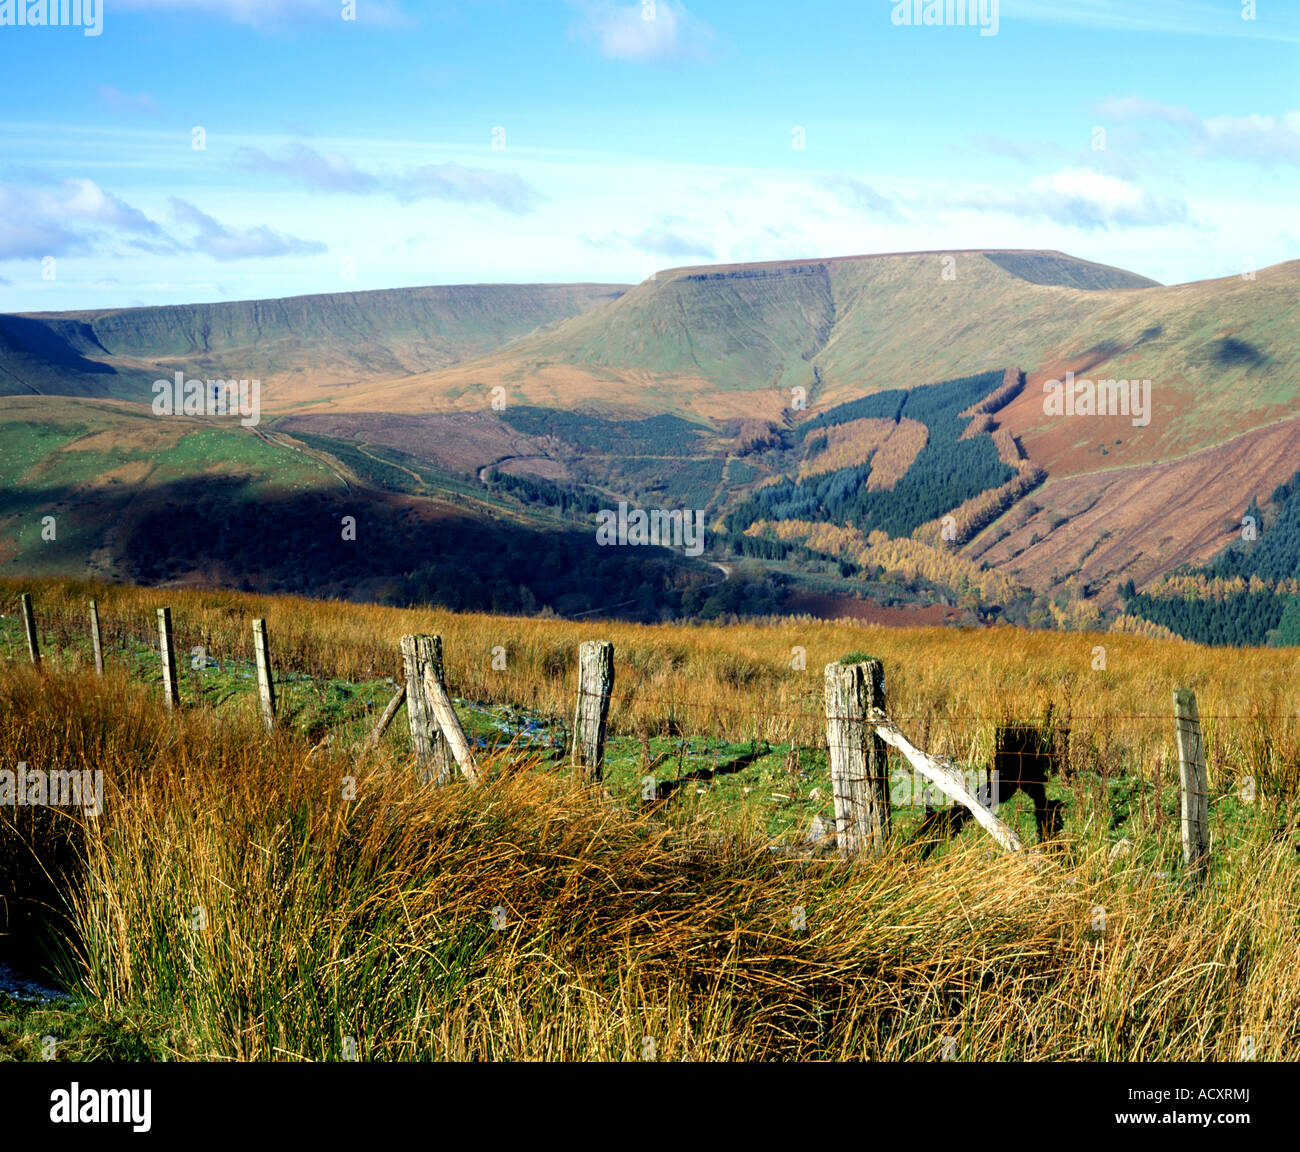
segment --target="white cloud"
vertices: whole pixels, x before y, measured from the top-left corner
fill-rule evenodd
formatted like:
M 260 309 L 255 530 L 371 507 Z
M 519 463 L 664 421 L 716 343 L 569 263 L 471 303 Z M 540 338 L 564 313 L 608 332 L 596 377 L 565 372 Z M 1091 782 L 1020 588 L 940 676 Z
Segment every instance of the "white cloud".
M 1262 162 L 1266 164 L 1281 162 L 1300 163 L 1300 111 L 1290 111 L 1278 117 L 1266 115 L 1222 116 L 1205 119 L 1203 126 L 1208 151 L 1235 158 Z
M 834 174 L 821 178 L 821 185 L 836 196 L 842 204 L 858 213 L 880 219 L 898 219 L 899 210 L 892 200 L 864 181 L 842 174 Z
M 1161 104 L 1139 97 L 1124 97 L 1105 101 L 1099 107 L 1100 113 L 1124 121 L 1160 121 L 1182 129 L 1192 146 L 1201 156 L 1243 160 L 1269 165 L 1280 163 L 1300 163 L 1300 110 L 1287 111 L 1279 115 L 1255 114 L 1203 118 L 1186 108 Z
M 257 226 L 246 229 L 227 227 L 183 199 L 172 197 L 170 202 L 174 219 L 179 226 L 194 229 L 193 248 L 221 261 L 290 255 L 319 254 L 327 251 L 326 245 L 276 232 L 265 226 Z
M 365 193 L 379 189 L 379 180 L 374 176 L 359 170 L 344 156 L 331 152 L 323 153 L 301 144 L 290 144 L 276 158 L 255 147 L 242 147 L 236 150 L 232 158 L 235 165 L 245 171 L 278 175 L 313 190 L 352 193 Z
M 339 0 L 112 0 L 113 11 L 125 11 L 190 13 L 198 12 L 228 19 L 236 23 L 260 30 L 278 30 L 305 24 L 317 25 L 333 21 L 342 22 L 342 5 Z M 414 19 L 394 0 L 356 0 L 356 25 L 389 28 L 408 28 L 414 25 Z
M 488 169 L 464 166 L 454 162 L 440 164 L 429 164 L 414 168 L 393 182 L 393 193 L 400 201 L 409 202 L 426 198 L 449 200 L 464 203 L 487 203 L 515 215 L 530 213 L 542 197 L 536 189 L 514 173 L 501 173 Z
M 132 245 L 150 251 L 168 250 L 172 245 L 161 227 L 140 211 L 88 179 L 76 178 L 51 187 L 0 184 L 0 259 L 20 259 L 81 254 L 103 247 L 111 233 L 124 233 Z
M 232 158 L 236 166 L 246 171 L 279 175 L 313 191 L 358 194 L 386 193 L 404 204 L 425 199 L 437 199 L 469 204 L 488 204 L 515 215 L 528 214 L 544 199 L 538 190 L 515 174 L 450 162 L 421 165 L 396 174 L 378 174 L 360 169 L 341 153 L 321 152 L 301 144 L 291 144 L 274 157 L 255 147 L 238 148 Z
M 713 37 L 713 30 L 676 0 L 637 0 L 633 3 L 616 3 L 611 0 L 576 0 L 582 12 L 574 28 L 575 35 L 594 41 L 601 55 L 610 59 L 644 62 L 701 59 L 705 57 Z
M 1200 120 L 1192 111 L 1181 107 L 1159 103 L 1139 96 L 1109 98 L 1098 106 L 1099 113 L 1103 116 L 1125 121 L 1149 119 L 1160 120 L 1196 131 L 1200 131 Z
M 578 239 L 599 251 L 608 252 L 631 249 L 644 255 L 673 259 L 697 257 L 711 259 L 716 256 L 716 246 L 689 230 L 689 222 L 680 216 L 667 215 L 633 235 L 615 231 L 594 237 L 586 233 L 580 233 Z
M 1002 188 L 951 190 L 930 196 L 932 206 L 1006 214 L 1029 219 L 1043 219 L 1088 231 L 1108 229 L 1112 226 L 1147 227 L 1193 223 L 1186 204 L 1176 199 L 1161 199 L 1125 180 L 1085 168 L 1065 168 L 1034 178 L 1026 188 Z

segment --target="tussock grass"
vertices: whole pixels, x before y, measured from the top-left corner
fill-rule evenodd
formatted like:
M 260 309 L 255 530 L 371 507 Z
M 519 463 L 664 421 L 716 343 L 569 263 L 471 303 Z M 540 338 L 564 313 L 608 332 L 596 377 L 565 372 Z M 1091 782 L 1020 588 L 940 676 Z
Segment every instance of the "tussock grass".
M 657 1059 L 938 1059 L 950 1037 L 956 1059 L 1236 1059 L 1248 1035 L 1259 1058 L 1287 1058 L 1300 1036 L 1300 873 L 1294 849 L 1261 820 L 1216 847 L 1215 882 L 1198 895 L 1152 873 L 1149 853 L 1112 857 L 1100 804 L 1059 847 L 991 856 L 986 840 L 965 838 L 929 863 L 903 848 L 859 866 L 775 856 L 757 828 L 683 809 L 630 810 L 560 771 L 515 755 L 494 760 L 485 788 L 420 786 L 408 761 L 388 748 L 363 759 L 284 731 L 268 739 L 252 713 L 221 718 L 206 708 L 167 715 L 152 687 L 124 678 L 10 666 L 0 670 L 0 764 L 102 769 L 106 810 L 97 818 L 51 809 L 0 809 L 0 861 L 11 919 L 35 908 L 63 940 L 62 976 L 81 990 L 93 1021 L 131 1021 L 132 1043 L 157 1058 L 338 1060 L 355 1044 L 359 1059 L 642 1059 L 651 1049 Z M 697 654 L 705 639 L 674 630 L 672 643 Z M 20 1034 L 9 1049 L 34 1055 L 40 1036 Z
M 1010 628 L 965 631 L 943 628 L 896 629 L 798 619 L 686 626 L 506 617 L 183 588 L 153 589 L 69 581 L 39 583 L 0 580 L 0 613 L 15 614 L 19 591 L 33 590 L 47 651 L 63 652 L 67 666 L 87 663 L 85 600 L 96 596 L 109 645 L 134 637 L 156 646 L 155 608 L 171 604 L 180 652 L 202 645 L 211 659 L 252 661 L 251 619 L 268 618 L 275 665 L 319 678 L 364 681 L 400 676 L 398 639 L 407 632 L 441 634 L 448 682 L 453 693 L 474 701 L 508 703 L 559 718 L 572 716 L 578 642 L 609 638 L 616 647 L 616 681 L 609 722 L 613 734 L 674 732 L 815 746 L 824 741 L 822 667 L 851 651 L 867 652 L 884 662 L 888 705 L 906 733 L 946 742 L 948 755 L 973 759 L 990 749 L 998 722 L 1058 723 L 1070 726 L 1070 768 L 1107 774 L 1119 766 L 1169 783 L 1176 779 L 1171 692 L 1181 686 L 1197 691 L 1212 784 L 1227 789 L 1249 774 L 1262 791 L 1300 791 L 1300 652 L 1285 649 L 1224 650 L 1127 634 L 1039 632 Z M 506 649 L 506 671 L 493 669 L 493 648 Z M 1095 669 L 1097 647 L 1104 648 L 1105 669 Z

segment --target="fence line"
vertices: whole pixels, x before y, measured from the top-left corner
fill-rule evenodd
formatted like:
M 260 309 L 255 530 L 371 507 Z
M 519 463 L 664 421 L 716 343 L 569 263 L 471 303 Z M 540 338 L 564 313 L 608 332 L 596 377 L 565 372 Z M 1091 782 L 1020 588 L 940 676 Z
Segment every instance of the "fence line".
M 661 696 L 632 689 L 625 692 L 594 693 L 612 701 L 631 703 L 641 702 L 667 706 L 723 712 L 756 718 L 769 717 L 818 721 L 824 718 L 824 712 L 818 708 L 796 711 L 766 707 L 761 710 L 706 701 Z M 960 713 L 944 714 L 929 711 L 916 713 L 890 713 L 895 721 L 940 722 L 947 724 L 983 724 L 992 722 L 1041 725 L 1042 716 L 995 713 Z M 1262 721 L 1281 722 L 1300 722 L 1300 713 L 1257 712 L 1249 714 L 1216 713 L 1200 714 L 1201 722 L 1245 723 Z M 1129 713 L 1108 711 L 1099 713 L 1073 712 L 1069 715 L 1076 722 L 1112 720 L 1168 724 L 1170 715 L 1163 713 Z M 554 681 L 527 679 L 510 674 L 510 682 L 531 689 L 554 690 L 557 686 Z M 118 625 L 118 635 L 135 641 L 143 648 L 151 644 L 138 633 L 129 630 Z M 305 673 L 288 673 L 275 678 L 274 682 L 280 684 L 298 682 L 285 676 L 316 678 Z M 815 689 L 801 694 L 810 701 L 821 699 L 821 695 Z M 255 667 L 252 661 L 232 655 L 229 660 Z
M 922 752 L 905 737 L 895 721 L 922 717 L 886 713 L 883 668 L 877 659 L 826 665 L 823 709 L 821 713 L 742 709 L 709 702 L 658 697 L 636 691 L 614 694 L 614 647 L 606 640 L 579 645 L 579 678 L 570 762 L 593 785 L 602 779 L 606 722 L 613 699 L 745 714 L 755 719 L 776 717 L 823 720 L 835 803 L 837 843 L 842 857 L 881 853 L 890 837 L 887 744 L 900 750 L 913 769 L 972 814 L 1008 851 L 1022 847 L 1016 834 L 992 814 L 997 799 L 990 780 L 989 805 L 968 788 L 951 759 Z M 440 636 L 402 636 L 399 649 L 406 671 L 406 683 L 391 699 L 377 728 L 361 747 L 375 748 L 398 708 L 407 706 L 417 763 L 425 782 L 448 783 L 452 760 L 472 785 L 482 778 L 444 682 Z M 1300 719 L 1290 714 L 1200 717 L 1194 692 L 1183 688 L 1173 693 L 1175 738 L 1180 767 L 1181 828 L 1185 867 L 1199 884 L 1208 874 L 1210 857 L 1207 772 L 1201 720 Z M 266 619 L 253 620 L 253 650 L 260 708 L 268 733 L 276 727 L 276 703 Z M 157 608 L 159 654 L 165 703 L 170 712 L 180 708 L 171 608 Z M 1031 722 L 1025 729 L 1065 731 L 1094 719 L 1170 720 L 1153 714 L 1076 715 L 1071 711 L 1055 723 Z M 1048 770 L 1039 763 L 1028 791 L 1034 794 L 1040 837 L 1051 834 L 1051 821 L 1044 789 Z M 999 724 L 998 758 L 1003 755 L 1001 732 L 1010 730 L 1011 716 L 939 716 L 931 712 L 923 715 L 927 735 L 933 723 L 992 722 Z M 32 664 L 40 666 L 39 638 L 30 594 L 21 594 L 24 628 Z M 103 675 L 102 639 L 96 602 L 89 602 L 90 631 L 97 675 Z M 556 684 L 524 681 L 525 685 L 553 690 Z M 1026 784 L 1023 775 L 1013 781 L 1012 793 Z M 1032 756 L 1056 758 L 1043 747 Z M 140 640 L 121 627 L 117 635 Z

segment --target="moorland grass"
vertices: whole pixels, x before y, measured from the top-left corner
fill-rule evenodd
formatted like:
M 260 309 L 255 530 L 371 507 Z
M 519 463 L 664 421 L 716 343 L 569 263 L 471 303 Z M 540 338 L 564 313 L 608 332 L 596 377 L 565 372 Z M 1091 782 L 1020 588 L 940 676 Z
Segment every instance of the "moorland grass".
M 728 628 L 681 628 L 503 619 L 176 590 L 94 589 L 106 618 L 142 619 L 162 600 L 219 651 L 242 652 L 250 615 L 268 615 L 279 663 L 364 679 L 392 671 L 396 636 L 410 630 L 442 633 L 455 690 L 508 696 L 519 683 L 490 677 L 487 655 L 497 639 L 565 712 L 572 685 L 562 653 L 598 632 L 615 640 L 626 727 L 664 721 L 660 693 L 713 703 L 718 731 L 732 723 L 721 707 L 812 710 L 821 677 L 781 667 L 793 645 L 805 645 L 813 670 L 860 645 L 885 660 L 892 707 L 957 745 L 965 709 L 1038 715 L 1052 702 L 1093 723 L 1069 784 L 1075 804 L 1059 845 L 994 855 L 986 838 L 967 833 L 929 862 L 902 845 L 861 864 L 774 853 L 759 821 L 703 802 L 642 807 L 519 750 L 490 756 L 486 786 L 422 787 L 400 741 L 363 756 L 346 739 L 324 743 L 293 726 L 268 737 L 251 707 L 163 710 L 156 687 L 118 668 L 101 682 L 87 668 L 75 634 L 86 587 L 37 587 L 50 655 L 42 673 L 11 657 L 0 669 L 0 764 L 103 770 L 107 801 L 100 817 L 54 809 L 0 809 L 0 863 L 9 932 L 53 936 L 60 979 L 81 998 L 73 1009 L 0 1009 L 0 1053 L 34 1059 L 50 1029 L 65 1037 L 64 1058 L 258 1059 L 398 1059 L 886 1059 L 934 1059 L 951 1042 L 957 1059 L 1237 1060 L 1248 1036 L 1258 1059 L 1289 1059 L 1300 1036 L 1300 859 L 1287 829 L 1295 814 L 1296 727 L 1273 716 L 1295 710 L 1294 655 L 1232 652 L 1233 675 L 1222 675 L 1223 653 L 1130 637 L 1108 637 L 1110 672 L 1092 679 L 1076 667 L 1098 638 L 998 631 L 894 633 L 796 621 Z M 1242 715 L 1219 723 L 1213 754 L 1214 869 L 1205 889 L 1189 889 L 1179 865 L 1178 821 L 1140 786 L 1160 773 L 1163 738 L 1123 715 L 1161 707 L 1171 682 L 1199 688 L 1202 714 Z M 1260 793 L 1248 810 L 1233 789 L 1254 772 Z M 799 718 L 773 717 L 773 734 L 794 735 Z M 1135 843 L 1116 853 L 1119 830 Z

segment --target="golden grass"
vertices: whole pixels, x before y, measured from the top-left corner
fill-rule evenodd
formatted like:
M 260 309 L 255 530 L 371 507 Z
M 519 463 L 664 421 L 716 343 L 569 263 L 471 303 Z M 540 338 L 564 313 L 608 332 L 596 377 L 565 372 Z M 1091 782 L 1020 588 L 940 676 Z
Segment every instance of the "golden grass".
M 927 864 L 905 849 L 860 865 L 779 862 L 751 828 L 622 811 L 603 795 L 530 763 L 497 761 L 486 787 L 422 788 L 401 757 L 316 752 L 288 732 L 268 740 L 255 721 L 221 721 L 203 709 L 169 717 L 150 687 L 118 677 L 41 673 L 19 666 L 0 670 L 0 756 L 40 765 L 99 767 L 109 783 L 104 815 L 60 824 L 78 850 L 58 879 L 70 898 L 72 962 L 97 1015 L 135 1020 L 158 1058 L 338 1060 L 354 1043 L 359 1059 L 641 1059 L 652 1050 L 657 1059 L 935 1059 L 950 1042 L 957 1059 L 1236 1059 L 1247 1036 L 1261 1059 L 1286 1059 L 1300 1036 L 1300 929 L 1295 851 L 1263 833 L 1219 848 L 1215 884 L 1195 898 L 1124 856 L 1113 861 L 1100 819 L 1057 848 L 995 857 L 976 839 Z M 30 826 L 15 829 L 37 845 L 48 843 Z
M 866 651 L 884 662 L 888 707 L 909 735 L 943 734 L 958 756 L 987 749 L 998 722 L 1063 722 L 1071 727 L 1071 768 L 1114 769 L 1121 754 L 1125 769 L 1169 778 L 1173 750 L 1172 691 L 1194 688 L 1203 719 L 1212 786 L 1231 787 L 1241 775 L 1253 775 L 1261 792 L 1293 790 L 1300 781 L 1300 653 L 1293 649 L 1219 649 L 1123 633 L 1067 633 L 1016 629 L 893 628 L 795 618 L 713 625 L 646 625 L 468 614 L 183 588 L 153 589 L 52 580 L 32 587 L 42 629 L 53 648 L 85 645 L 85 600 L 97 597 L 107 643 L 128 632 L 154 644 L 157 606 L 171 605 L 181 653 L 203 644 L 211 657 L 252 659 L 251 619 L 267 617 L 276 669 L 354 680 L 400 675 L 399 637 L 408 632 L 441 634 L 449 688 L 464 699 L 529 707 L 556 718 L 572 716 L 578 643 L 606 638 L 615 645 L 616 679 L 609 724 L 615 734 L 670 731 L 816 745 L 824 742 L 823 667 L 850 651 Z M 21 583 L 0 580 L 0 612 L 15 614 Z M 506 648 L 507 670 L 493 670 L 493 648 Z

